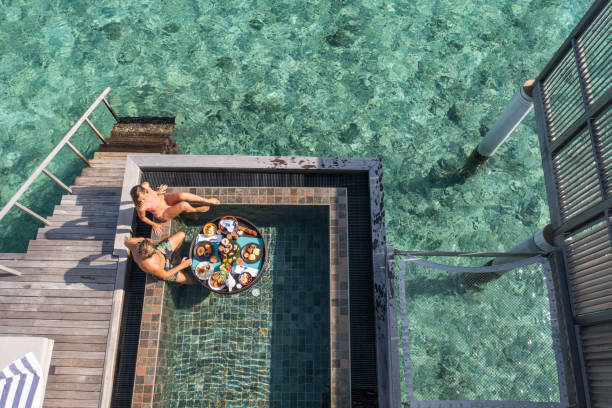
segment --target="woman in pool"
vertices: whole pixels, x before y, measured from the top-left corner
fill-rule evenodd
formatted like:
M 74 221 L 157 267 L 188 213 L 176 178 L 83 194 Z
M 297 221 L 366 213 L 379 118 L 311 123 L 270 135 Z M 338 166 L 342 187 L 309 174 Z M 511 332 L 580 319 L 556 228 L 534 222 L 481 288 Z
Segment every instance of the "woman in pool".
M 161 225 L 148 219 L 146 216 L 147 211 L 151 212 L 157 221 L 164 222 L 172 219 L 184 212 L 204 212 L 208 211 L 210 207 L 206 205 L 194 207 L 188 203 L 191 202 L 218 205 L 220 200 L 214 198 L 208 199 L 189 193 L 182 192 L 180 193 L 166 194 L 167 185 L 161 185 L 157 190 L 153 190 L 148 182 L 144 182 L 139 185 L 134 186 L 130 192 L 132 198 L 135 204 L 139 218 L 144 222 L 152 226 L 154 232 L 158 234 L 161 232 Z

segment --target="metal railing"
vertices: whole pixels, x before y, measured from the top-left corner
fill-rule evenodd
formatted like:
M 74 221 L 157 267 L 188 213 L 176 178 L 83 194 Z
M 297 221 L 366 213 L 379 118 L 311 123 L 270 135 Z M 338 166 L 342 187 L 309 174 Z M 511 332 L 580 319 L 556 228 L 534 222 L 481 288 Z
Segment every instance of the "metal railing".
M 595 406 L 612 395 L 612 385 L 606 373 L 612 369 L 612 358 L 607 351 L 612 345 L 612 220 L 610 212 L 612 208 L 612 2 L 608 0 L 597 0 L 588 11 L 536 80 L 534 91 L 534 105 L 555 245 L 555 263 L 560 285 L 572 354 L 579 406 Z M 597 332 L 597 346 L 593 348 L 592 331 Z
M 103 91 L 59 142 L 51 152 L 33 172 L 14 195 L 10 199 L 0 211 L 0 219 L 1 221 L 13 207 L 17 208 L 48 226 L 51 225 L 45 218 L 28 208 L 18 201 L 40 174 L 44 174 L 70 194 L 73 194 L 72 189 L 65 184 L 49 171 L 47 167 L 60 150 L 65 146 L 71 149 L 88 167 L 92 167 L 89 161 L 70 141 L 71 138 L 81 126 L 85 122 L 100 140 L 105 144 L 108 142 L 90 120 L 89 117 L 98 105 L 103 102 L 114 118 L 117 123 L 120 119 L 105 98 L 112 88 L 108 87 Z M 20 275 L 19 271 L 0 265 L 0 270 L 14 274 Z

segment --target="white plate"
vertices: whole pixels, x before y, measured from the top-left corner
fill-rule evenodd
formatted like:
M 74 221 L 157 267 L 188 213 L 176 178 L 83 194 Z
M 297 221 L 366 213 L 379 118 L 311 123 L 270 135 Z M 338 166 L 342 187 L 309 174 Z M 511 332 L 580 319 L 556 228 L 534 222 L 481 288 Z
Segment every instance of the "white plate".
M 195 273 L 200 280 L 204 280 L 209 278 L 214 272 L 214 267 L 211 263 L 204 261 L 205 262 L 201 262 L 196 266 Z M 201 265 L 205 265 L 207 264 L 211 266 L 211 267 L 207 272 L 207 274 L 201 274 L 198 270 L 200 266 Z
M 211 290 L 218 291 L 225 288 L 226 286 L 226 284 L 221 285 L 223 286 L 217 287 L 213 286 L 210 281 L 212 277 L 212 273 L 211 275 L 208 279 L 208 285 Z

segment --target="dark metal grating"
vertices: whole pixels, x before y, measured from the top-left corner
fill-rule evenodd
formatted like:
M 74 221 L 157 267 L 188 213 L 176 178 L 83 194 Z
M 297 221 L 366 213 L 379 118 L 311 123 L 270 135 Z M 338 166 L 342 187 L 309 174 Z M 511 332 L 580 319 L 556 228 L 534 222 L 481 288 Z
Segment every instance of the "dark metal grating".
M 588 86 L 587 91 L 589 95 L 590 105 L 592 105 L 595 100 L 599 99 L 612 84 L 612 3 L 609 3 L 578 38 L 576 46 L 579 51 L 581 62 L 583 65 L 584 74 L 588 79 Z
M 561 61 L 557 67 L 548 77 L 543 84 L 543 88 L 544 102 L 547 113 L 547 122 L 550 141 L 554 141 L 567 127 L 584 113 L 584 109 L 581 92 L 580 83 L 573 52 L 570 50 Z
M 565 241 L 567 258 L 568 274 L 571 285 L 575 310 L 577 315 L 600 311 L 605 309 L 612 308 L 612 250 L 608 226 L 605 219 L 600 219 L 583 229 L 568 235 Z
M 582 341 L 585 352 L 586 368 L 589 378 L 591 378 L 590 386 L 591 408 L 609 408 L 612 400 L 612 321 L 607 323 L 595 326 L 586 327 L 582 329 Z
M 597 169 L 597 165 L 594 156 L 588 129 L 585 128 L 569 143 L 557 153 L 553 155 L 553 168 L 555 172 L 557 186 L 563 221 L 567 220 L 581 211 L 601 201 L 600 186 Z
M 552 225 L 554 233 L 557 277 L 564 307 L 567 327 L 576 329 L 566 331 L 577 392 L 577 405 L 581 407 L 609 407 L 612 400 L 612 256 L 610 217 L 612 205 L 612 0 L 596 0 L 586 14 L 537 78 L 534 93 L 534 103 Z
M 352 402 L 354 406 L 376 406 L 377 381 L 376 348 L 371 243 L 369 179 L 367 172 L 357 173 L 333 174 L 243 172 L 201 172 L 149 171 L 144 170 L 142 178 L 154 185 L 165 184 L 173 186 L 199 187 L 203 186 L 218 187 L 328 187 L 347 188 L 349 228 L 350 319 L 351 367 Z
M 111 407 L 116 408 L 127 408 L 131 407 L 138 347 L 146 277 L 145 273 L 132 261 L 128 273 L 123 307 L 116 367 L 113 388 Z M 150 237 L 152 228 L 138 219 L 134 230 L 135 236 Z
M 601 152 L 601 157 L 604 176 L 604 180 L 606 187 L 606 192 L 609 196 L 612 195 L 612 103 L 599 117 L 595 119 L 593 128 L 598 140 L 598 148 Z

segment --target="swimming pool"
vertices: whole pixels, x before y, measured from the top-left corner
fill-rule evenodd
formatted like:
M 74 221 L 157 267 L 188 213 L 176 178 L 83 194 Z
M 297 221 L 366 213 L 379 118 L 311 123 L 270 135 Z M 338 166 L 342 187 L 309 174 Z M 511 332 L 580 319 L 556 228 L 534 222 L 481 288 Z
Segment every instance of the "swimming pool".
M 160 407 L 184 404 L 202 406 L 286 406 L 339 406 L 339 401 L 350 399 L 350 363 L 348 294 L 346 262 L 346 233 L 346 192 L 342 189 L 223 188 L 214 190 L 223 204 L 204 214 L 184 215 L 166 225 L 164 235 L 185 230 L 189 242 L 205 222 L 224 213 L 250 219 L 261 231 L 268 251 L 268 263 L 259 281 L 248 290 L 231 296 L 220 295 L 196 285 L 185 287 L 148 280 L 145 294 L 132 406 L 152 404 Z M 188 256 L 188 241 L 181 252 Z

